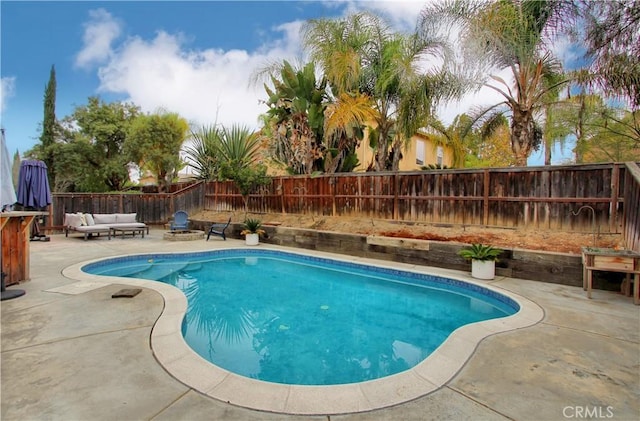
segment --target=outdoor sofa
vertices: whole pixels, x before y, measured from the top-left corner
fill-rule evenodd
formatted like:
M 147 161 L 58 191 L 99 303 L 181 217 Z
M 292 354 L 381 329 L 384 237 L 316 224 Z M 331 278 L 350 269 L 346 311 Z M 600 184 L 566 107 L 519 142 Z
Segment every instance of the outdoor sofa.
M 67 238 L 70 231 L 80 232 L 84 234 L 84 239 L 87 240 L 89 236 L 94 234 L 99 235 L 105 232 L 110 240 L 111 234 L 112 229 L 133 229 L 146 230 L 147 235 L 149 232 L 149 226 L 141 222 L 137 222 L 137 213 L 92 214 L 86 213 L 65 213 L 64 227 Z

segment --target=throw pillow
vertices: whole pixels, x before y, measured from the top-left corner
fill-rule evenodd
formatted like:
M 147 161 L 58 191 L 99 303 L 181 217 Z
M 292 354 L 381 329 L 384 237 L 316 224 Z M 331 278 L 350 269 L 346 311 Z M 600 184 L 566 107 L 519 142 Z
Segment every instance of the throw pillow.
M 95 222 L 92 215 L 88 213 L 84 215 L 85 217 L 86 224 L 89 226 L 91 226 L 95 225 Z

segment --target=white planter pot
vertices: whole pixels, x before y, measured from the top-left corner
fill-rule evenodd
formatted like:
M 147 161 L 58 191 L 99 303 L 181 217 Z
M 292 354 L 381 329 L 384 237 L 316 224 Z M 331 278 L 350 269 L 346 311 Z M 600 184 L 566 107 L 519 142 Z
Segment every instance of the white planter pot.
M 472 260 L 472 271 L 471 275 L 474 278 L 485 280 L 490 280 L 494 279 L 495 275 L 495 261 L 488 261 Z
M 259 241 L 259 234 L 255 233 L 245 234 L 245 241 L 246 245 L 253 246 L 258 245 Z

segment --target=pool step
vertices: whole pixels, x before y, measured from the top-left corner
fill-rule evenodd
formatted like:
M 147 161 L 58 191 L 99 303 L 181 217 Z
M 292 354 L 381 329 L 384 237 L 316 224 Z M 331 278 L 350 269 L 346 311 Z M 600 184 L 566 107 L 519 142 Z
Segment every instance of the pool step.
M 160 280 L 166 277 L 175 273 L 183 270 L 189 264 L 182 262 L 154 262 L 151 267 L 138 273 L 138 276 L 145 279 Z

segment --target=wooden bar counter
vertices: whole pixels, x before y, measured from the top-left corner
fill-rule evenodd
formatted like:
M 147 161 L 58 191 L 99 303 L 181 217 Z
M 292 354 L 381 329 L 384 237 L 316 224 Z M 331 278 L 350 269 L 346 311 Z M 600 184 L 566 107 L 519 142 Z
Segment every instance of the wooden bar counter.
M 0 232 L 1 244 L 1 271 L 6 274 L 5 281 L 6 286 L 12 285 L 30 279 L 30 231 L 31 225 L 36 217 L 46 215 L 46 212 L 36 211 L 12 211 L 8 212 L 0 212 L 0 218 L 1 228 Z

